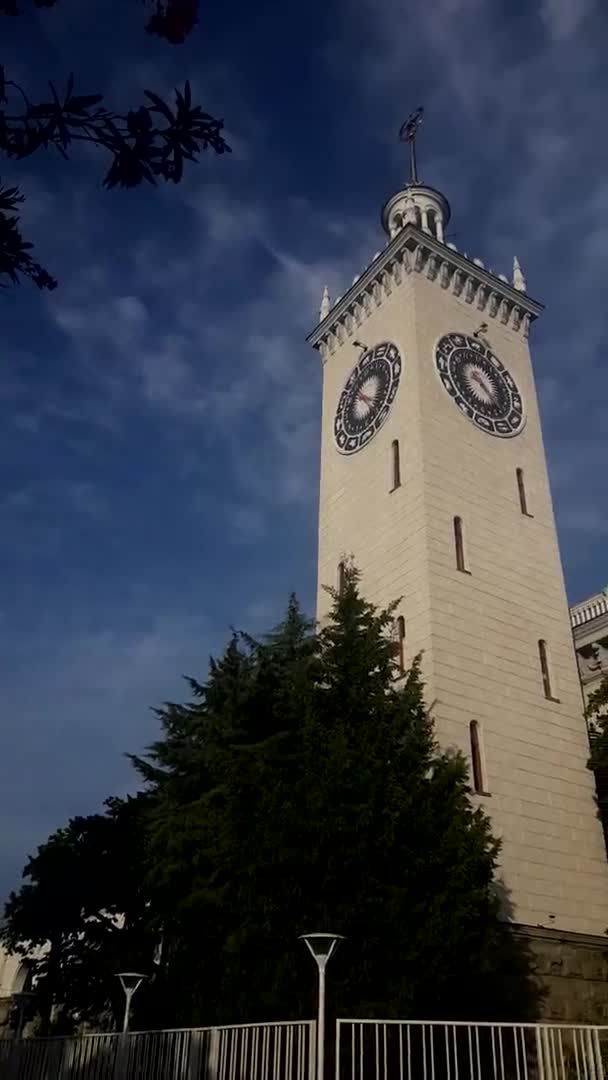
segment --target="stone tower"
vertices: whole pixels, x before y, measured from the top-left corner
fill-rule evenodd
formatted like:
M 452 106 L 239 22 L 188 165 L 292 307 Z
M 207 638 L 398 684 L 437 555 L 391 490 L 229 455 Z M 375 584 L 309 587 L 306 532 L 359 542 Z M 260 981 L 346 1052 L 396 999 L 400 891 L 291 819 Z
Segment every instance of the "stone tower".
M 451 209 L 442 194 L 416 180 L 388 200 L 381 215 L 387 244 L 333 305 L 325 290 L 319 324 L 309 338 L 323 362 L 323 389 L 317 616 L 322 619 L 330 601 L 321 586 L 339 584 L 340 567 L 351 554 L 361 573 L 363 595 L 380 606 L 401 597 L 395 624 L 404 664 L 422 652 L 426 694 L 441 745 L 459 747 L 470 759 L 472 785 L 503 841 L 500 869 L 506 896 L 505 910 L 531 942 L 548 994 L 547 1016 L 584 1020 L 607 1018 L 608 866 L 601 827 L 596 817 L 592 776 L 587 769 L 588 741 L 551 499 L 528 340 L 530 327 L 543 308 L 527 294 L 524 276 L 516 259 L 511 282 L 444 241 Z

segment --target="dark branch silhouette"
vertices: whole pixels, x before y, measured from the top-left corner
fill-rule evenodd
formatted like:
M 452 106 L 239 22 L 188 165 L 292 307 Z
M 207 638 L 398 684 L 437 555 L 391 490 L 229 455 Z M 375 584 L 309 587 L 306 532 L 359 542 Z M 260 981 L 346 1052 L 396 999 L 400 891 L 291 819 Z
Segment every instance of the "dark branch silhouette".
M 7 278 L 14 284 L 18 283 L 20 275 L 28 277 L 40 288 L 54 289 L 57 283 L 48 272 L 33 259 L 30 252 L 33 245 L 23 239 L 18 227 L 18 217 L 15 212 L 18 205 L 24 201 L 24 197 L 19 192 L 17 188 L 0 188 L 0 287 L 4 287 L 3 278 Z
M 144 4 L 151 12 L 150 16 L 146 25 L 148 32 L 156 34 L 173 44 L 182 43 L 198 22 L 198 0 L 143 0 Z M 15 16 L 19 15 L 23 9 L 23 5 L 18 5 L 17 0 L 0 0 L 0 14 Z M 33 0 L 34 6 L 38 8 L 47 8 L 54 7 L 58 0 Z
M 122 115 L 105 108 L 102 94 L 78 95 L 74 93 L 74 78 L 70 76 L 63 96 L 51 82 L 48 101 L 33 103 L 19 84 L 6 78 L 4 69 L 0 66 L 0 153 L 12 159 L 22 160 L 40 150 L 56 149 L 66 160 L 74 143 L 83 142 L 93 144 L 109 154 L 111 161 L 103 181 L 104 187 L 136 187 L 144 181 L 155 183 L 158 179 L 178 183 L 183 175 L 184 162 L 197 162 L 200 151 L 210 148 L 219 154 L 231 150 L 222 135 L 223 121 L 215 119 L 192 102 L 190 84 L 186 82 L 183 92 L 175 89 L 175 103 L 171 106 L 151 91 L 145 91 L 146 103 Z M 19 233 L 17 207 L 24 200 L 18 188 L 0 188 L 0 285 L 3 276 L 15 284 L 20 275 L 28 277 L 41 288 L 53 288 L 57 282 L 34 261 L 29 253 L 31 246 Z M 0 0 L 0 4 L 10 4 L 13 0 Z

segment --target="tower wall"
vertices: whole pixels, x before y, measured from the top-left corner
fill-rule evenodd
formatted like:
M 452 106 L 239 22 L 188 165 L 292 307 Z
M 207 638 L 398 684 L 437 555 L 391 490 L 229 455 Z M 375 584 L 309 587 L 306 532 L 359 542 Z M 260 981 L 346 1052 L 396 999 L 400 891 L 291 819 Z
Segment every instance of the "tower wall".
M 413 283 L 409 277 L 368 315 L 362 335 L 369 343 L 390 340 L 398 346 L 404 363 L 399 392 L 384 427 L 365 449 L 349 457 L 336 451 L 333 434 L 334 414 L 342 388 L 359 353 L 350 340 L 338 345 L 323 366 L 323 388 L 317 615 L 322 620 L 332 603 L 323 586 L 337 586 L 338 564 L 343 558 L 352 556 L 362 576 L 362 592 L 375 603 L 383 607 L 402 596 L 403 601 L 395 615 L 402 614 L 407 618 L 407 649 L 410 658 L 422 651 L 425 678 L 430 678 L 431 646 L 431 622 L 429 552 L 426 541 L 426 526 L 421 403 L 419 366 L 411 361 L 416 349 L 416 327 Z M 399 439 L 401 486 L 392 491 L 392 440 Z
M 493 350 L 511 372 L 523 395 L 527 419 L 523 432 L 509 439 L 494 438 L 476 428 L 448 397 L 435 371 L 434 350 L 438 337 L 452 330 L 472 334 L 481 316 L 463 299 L 437 289 L 435 284 L 418 275 L 414 280 L 416 323 L 416 359 L 420 372 L 425 521 L 430 593 L 432 678 L 429 684 L 439 739 L 469 752 L 469 723 L 477 720 L 482 733 L 488 798 L 483 800 L 503 845 L 501 864 L 508 899 L 517 922 L 601 935 L 608 925 L 608 866 L 593 797 L 593 777 L 586 767 L 589 751 L 527 338 L 496 321 L 486 332 Z M 453 516 L 463 517 L 468 574 L 455 569 Z M 554 701 L 545 698 L 538 649 L 539 638 L 548 643 Z M 521 512 L 516 475 L 517 468 L 522 468 L 530 517 Z
M 351 553 L 361 573 L 363 595 L 381 607 L 402 596 L 397 613 L 405 616 L 407 657 L 422 653 L 427 702 L 433 714 L 440 743 L 470 753 L 469 722 L 480 724 L 488 796 L 479 796 L 503 842 L 501 861 L 506 910 L 517 923 L 566 933 L 603 935 L 608 925 L 608 865 L 594 803 L 592 777 L 586 768 L 588 747 L 527 339 L 516 320 L 491 319 L 485 337 L 520 386 L 527 416 L 525 429 L 513 438 L 496 438 L 478 430 L 459 410 L 444 389 L 434 367 L 434 348 L 442 333 L 473 333 L 486 316 L 473 301 L 475 290 L 447 288 L 450 272 L 416 259 L 420 234 L 412 230 L 405 274 L 378 276 L 381 286 L 369 289 L 373 302 L 359 309 L 356 334 L 371 346 L 388 339 L 399 347 L 404 365 L 398 394 L 384 426 L 365 448 L 349 457 L 337 453 L 333 436 L 333 419 L 342 387 L 359 354 L 352 344 L 352 324 L 323 348 L 323 404 L 319 538 L 319 584 L 336 585 L 338 562 Z M 549 646 L 555 702 L 544 696 L 538 652 L 541 637 Z M 456 569 L 452 521 L 457 514 L 463 519 L 468 574 Z M 402 486 L 391 492 L 391 444 L 399 439 Z M 515 469 L 523 468 L 530 517 L 521 513 Z M 501 297 L 510 306 L 512 298 L 495 278 L 496 314 Z M 320 587 L 318 613 L 322 619 L 330 602 Z

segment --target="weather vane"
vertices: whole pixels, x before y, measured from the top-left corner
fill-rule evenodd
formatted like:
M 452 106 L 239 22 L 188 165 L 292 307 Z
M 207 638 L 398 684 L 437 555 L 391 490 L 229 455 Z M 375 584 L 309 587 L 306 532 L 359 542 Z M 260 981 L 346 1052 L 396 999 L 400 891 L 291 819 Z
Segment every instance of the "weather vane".
M 423 113 L 423 107 L 420 107 L 414 111 L 402 125 L 399 132 L 399 139 L 409 144 L 410 148 L 410 183 L 417 184 L 418 182 L 416 154 L 416 140 L 418 128 L 422 121 Z

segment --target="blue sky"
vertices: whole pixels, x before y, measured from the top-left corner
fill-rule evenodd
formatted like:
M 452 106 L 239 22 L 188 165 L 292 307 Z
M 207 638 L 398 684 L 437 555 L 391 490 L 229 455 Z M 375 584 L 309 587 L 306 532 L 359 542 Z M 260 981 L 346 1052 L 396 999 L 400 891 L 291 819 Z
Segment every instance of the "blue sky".
M 539 0 L 533 4 L 459 0 L 320 0 L 203 5 L 202 23 L 185 47 L 172 47 L 143 33 L 144 12 L 137 0 L 59 0 L 57 8 L 2 22 L 2 60 L 34 95 L 48 76 L 59 82 L 73 69 L 81 92 L 103 90 L 117 109 L 137 104 L 145 87 L 165 93 L 189 75 L 196 96 L 213 114 L 225 117 L 233 155 L 204 157 L 178 187 L 106 193 L 99 187 L 104 163 L 93 151 L 76 151 L 73 164 L 33 157 L 17 170 L 3 166 L 2 180 L 20 180 L 27 199 L 23 222 L 41 260 L 61 281 L 48 297 L 25 285 L 1 298 L 0 660 L 2 675 L 0 726 L 0 895 L 16 884 L 26 854 L 73 813 L 94 811 L 107 794 L 126 792 L 133 780 L 123 752 L 140 750 L 158 730 L 150 706 L 182 695 L 181 674 L 204 676 L 208 654 L 223 643 L 232 624 L 262 631 L 275 623 L 292 588 L 311 612 L 315 581 L 320 382 L 319 358 L 303 342 L 315 321 L 323 285 L 340 294 L 382 244 L 379 208 L 406 175 L 396 131 L 411 107 L 426 105 L 420 148 L 421 175 L 450 198 L 454 243 L 504 273 L 518 254 L 532 295 L 548 305 L 531 341 L 570 600 L 595 592 L 608 580 L 607 410 L 608 168 L 605 131 L 607 15 L 594 0 Z

